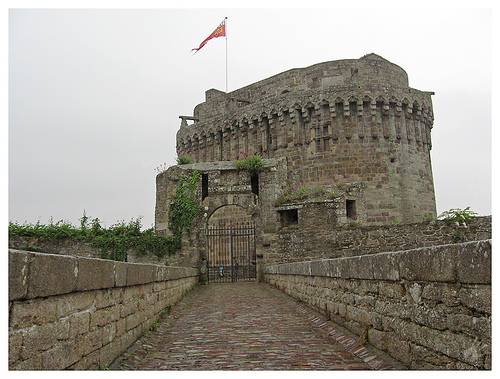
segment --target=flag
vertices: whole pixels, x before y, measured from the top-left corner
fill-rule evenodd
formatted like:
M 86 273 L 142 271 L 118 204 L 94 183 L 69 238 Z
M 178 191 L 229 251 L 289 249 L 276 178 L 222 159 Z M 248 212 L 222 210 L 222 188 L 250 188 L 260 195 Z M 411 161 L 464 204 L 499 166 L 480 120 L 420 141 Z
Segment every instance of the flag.
M 200 43 L 199 47 L 195 48 L 192 49 L 192 51 L 198 52 L 208 41 L 214 38 L 222 37 L 226 36 L 226 20 L 224 19 L 220 25 L 205 39 Z

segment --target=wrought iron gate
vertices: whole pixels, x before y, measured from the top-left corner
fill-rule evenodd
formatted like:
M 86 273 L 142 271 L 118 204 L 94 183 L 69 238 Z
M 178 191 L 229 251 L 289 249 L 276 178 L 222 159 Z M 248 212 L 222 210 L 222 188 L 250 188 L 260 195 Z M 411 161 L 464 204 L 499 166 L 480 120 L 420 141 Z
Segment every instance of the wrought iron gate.
M 256 263 L 255 240 L 255 226 L 253 222 L 245 223 L 228 226 L 207 226 L 207 268 L 208 282 L 230 282 L 256 279 Z

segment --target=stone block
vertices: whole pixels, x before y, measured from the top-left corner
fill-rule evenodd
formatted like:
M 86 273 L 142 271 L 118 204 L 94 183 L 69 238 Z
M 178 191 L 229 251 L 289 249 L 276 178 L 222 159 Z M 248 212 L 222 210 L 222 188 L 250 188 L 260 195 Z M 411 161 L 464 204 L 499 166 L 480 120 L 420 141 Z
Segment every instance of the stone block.
M 27 295 L 28 283 L 27 284 L 28 276 L 28 253 L 20 251 L 9 249 L 9 300 L 15 300 L 23 298 Z
M 491 240 L 485 241 L 476 241 L 463 244 L 459 247 L 456 264 L 457 272 L 457 278 L 460 283 L 489 284 L 491 283 Z
M 77 362 L 81 357 L 81 353 L 79 348 L 75 341 L 68 341 L 59 344 L 53 348 L 47 351 L 42 354 L 42 363 L 43 369 L 48 370 L 60 370 L 65 369 Z
M 17 362 L 17 363 L 11 366 L 9 366 L 9 369 L 16 370 L 24 370 L 22 371 L 31 370 L 41 370 L 43 369 L 42 362 L 42 357 L 41 355 L 37 355 L 22 361 Z
M 72 314 L 69 318 L 70 328 L 70 339 L 78 335 L 84 334 L 89 332 L 90 326 L 90 317 L 91 313 L 88 311 L 84 311 L 84 312 Z
M 57 322 L 33 327 L 23 331 L 23 345 L 21 351 L 22 359 L 29 359 L 34 356 L 43 351 L 45 351 L 55 346 L 58 342 L 69 338 L 69 321 L 61 321 Z
M 43 297 L 68 293 L 74 291 L 76 287 L 77 272 L 77 261 L 74 257 L 58 255 L 30 253 L 30 264 L 27 297 L 30 298 Z
M 368 256 L 364 256 L 363 264 L 367 265 L 372 267 L 373 275 L 373 279 L 388 281 L 397 281 L 400 279 L 399 268 L 399 261 L 397 255 L 393 253 L 382 253 Z
M 116 324 L 117 323 L 113 322 L 101 328 L 102 344 L 103 346 L 108 344 L 114 340 L 116 335 Z
M 93 308 L 96 294 L 95 291 L 87 291 L 81 292 L 73 293 L 61 296 L 54 299 L 56 305 L 57 311 L 57 315 L 59 318 L 67 316 L 74 313 Z M 43 301 L 49 301 L 44 299 Z
M 454 282 L 456 279 L 455 271 L 456 273 L 455 265 L 457 253 L 457 247 L 454 245 L 441 246 L 417 249 L 398 253 L 397 258 L 399 262 L 399 266 L 400 278 L 411 281 L 446 282 Z
M 76 289 L 79 291 L 83 291 L 97 289 L 110 288 L 114 286 L 115 282 L 115 273 L 114 269 L 115 267 L 114 262 L 100 259 L 95 259 L 79 258 L 77 261 L 78 266 L 77 285 Z
M 12 305 L 9 326 L 16 329 L 30 327 L 34 325 L 41 325 L 53 322 L 57 320 L 57 302 L 51 299 L 35 299 L 33 300 L 18 302 L 14 302 Z
M 9 331 L 8 344 L 8 353 L 9 367 L 18 362 L 21 358 L 21 353 L 23 341 L 23 337 L 22 332 L 18 331 Z
M 128 331 L 133 329 L 143 322 L 145 319 L 144 314 L 140 312 L 136 312 L 136 313 L 130 315 L 126 317 L 126 330 Z
M 127 264 L 127 286 L 132 286 L 140 284 L 144 284 L 154 282 L 156 278 L 156 266 L 152 265 L 142 264 Z
M 128 263 L 116 262 L 114 263 L 115 275 L 115 286 L 118 287 L 122 287 L 127 285 L 127 269 Z
M 77 343 L 80 349 L 82 356 L 85 356 L 89 354 L 98 350 L 102 345 L 102 334 L 100 328 L 96 328 L 85 334 L 79 335 L 77 338 Z
M 378 283 L 378 293 L 383 297 L 392 298 L 398 300 L 402 300 L 406 292 L 406 291 L 403 285 L 399 283 L 398 283 L 382 281 Z
M 95 305 L 97 309 L 108 307 L 118 304 L 122 302 L 123 292 L 123 288 L 115 288 L 102 290 L 96 292 L 96 298 Z
M 461 303 L 467 307 L 472 309 L 486 314 L 491 315 L 491 286 L 487 285 L 478 285 L 474 286 L 469 286 L 463 287 L 459 290 L 458 295 Z

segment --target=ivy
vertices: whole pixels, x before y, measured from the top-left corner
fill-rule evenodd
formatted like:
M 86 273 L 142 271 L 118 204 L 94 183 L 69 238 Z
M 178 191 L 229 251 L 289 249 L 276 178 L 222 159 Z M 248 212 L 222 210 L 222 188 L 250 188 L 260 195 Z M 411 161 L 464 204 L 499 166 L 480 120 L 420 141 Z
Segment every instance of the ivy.
M 172 232 L 175 238 L 180 241 L 183 232 L 189 230 L 193 222 L 202 210 L 198 200 L 197 193 L 198 184 L 201 176 L 199 172 L 195 170 L 189 175 L 182 175 L 177 183 L 175 195 L 170 205 L 169 214 L 169 228 Z
M 153 254 L 159 257 L 175 254 L 179 247 L 179 243 L 176 238 L 169 236 L 165 237 L 156 235 L 153 228 L 141 230 L 141 218 L 133 219 L 127 223 L 122 221 L 107 228 L 102 226 L 98 218 L 91 219 L 84 214 L 80 220 L 79 228 L 61 220 L 55 223 L 43 224 L 39 222 L 35 224 L 27 224 L 9 223 L 9 237 L 15 236 L 26 237 L 35 237 L 46 240 L 56 240 L 71 239 L 89 243 L 100 251 L 101 258 L 126 262 L 128 250 L 133 249 L 139 254 Z

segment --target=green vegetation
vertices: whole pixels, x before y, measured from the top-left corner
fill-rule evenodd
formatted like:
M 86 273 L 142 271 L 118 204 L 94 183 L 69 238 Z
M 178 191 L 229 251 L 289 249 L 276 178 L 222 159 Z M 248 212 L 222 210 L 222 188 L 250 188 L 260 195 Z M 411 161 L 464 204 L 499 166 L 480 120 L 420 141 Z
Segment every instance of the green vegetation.
M 332 200 L 338 196 L 336 192 L 332 190 L 317 186 L 315 187 L 303 187 L 293 192 L 286 192 L 281 195 L 277 200 L 275 205 L 277 206 L 299 202 L 306 200 Z
M 439 215 L 438 219 L 450 222 L 454 222 L 459 225 L 467 226 L 467 222 L 477 216 L 477 213 L 471 210 L 469 206 L 464 209 L 459 209 L 459 208 L 447 210 Z
M 126 260 L 128 250 L 133 249 L 139 254 L 144 254 L 152 253 L 159 257 L 174 254 L 179 247 L 178 240 L 174 237 L 167 237 L 157 236 L 152 228 L 141 230 L 141 218 L 133 219 L 127 223 L 122 221 L 107 228 L 101 225 L 101 221 L 97 218 L 90 219 L 85 213 L 80 220 L 80 226 L 75 226 L 61 220 L 55 223 L 51 222 L 47 225 L 39 223 L 33 224 L 27 224 L 9 223 L 9 236 L 16 236 L 35 237 L 48 240 L 73 239 L 89 243 L 100 250 L 101 258 L 122 261 Z
M 194 171 L 189 175 L 182 176 L 177 184 L 175 196 L 170 206 L 169 215 L 169 228 L 173 233 L 179 244 L 183 232 L 189 230 L 194 220 L 202 210 L 198 200 L 197 193 L 198 184 L 201 176 L 198 171 Z
M 252 155 L 248 157 L 241 160 L 236 160 L 235 165 L 238 170 L 245 170 L 250 172 L 251 173 L 256 173 L 262 170 L 264 165 L 264 161 L 262 157 L 258 155 Z
M 192 157 L 188 155 L 184 155 L 177 157 L 177 159 L 176 160 L 178 165 L 190 164 L 193 163 Z
M 170 227 L 174 236 L 157 236 L 153 228 L 141 230 L 141 218 L 131 219 L 128 223 L 121 221 L 107 228 L 101 225 L 101 221 L 97 218 L 90 219 L 84 212 L 78 227 L 61 220 L 55 223 L 51 221 L 49 224 L 20 224 L 13 222 L 9 222 L 9 236 L 32 237 L 48 240 L 72 239 L 89 243 L 94 247 L 99 249 L 102 258 L 126 262 L 128 250 L 132 249 L 139 255 L 153 254 L 160 258 L 169 255 L 175 254 L 180 247 L 182 232 L 189 229 L 193 221 L 200 211 L 196 195 L 197 186 L 200 178 L 200 173 L 196 171 L 189 175 L 181 178 L 177 186 L 176 194 L 170 209 Z

